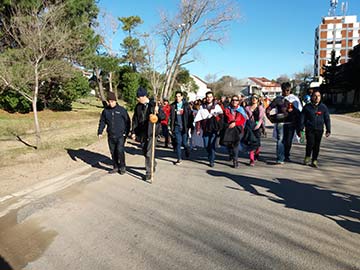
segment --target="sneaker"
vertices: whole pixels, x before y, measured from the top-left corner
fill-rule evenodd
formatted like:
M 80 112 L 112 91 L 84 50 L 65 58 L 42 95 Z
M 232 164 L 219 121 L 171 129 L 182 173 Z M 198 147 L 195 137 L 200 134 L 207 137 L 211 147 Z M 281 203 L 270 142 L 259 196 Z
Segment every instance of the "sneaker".
M 255 163 L 252 159 L 252 161 L 250 161 L 249 165 L 253 167 L 254 165 L 255 167 Z
M 118 172 L 118 168 L 114 168 L 107 173 L 111 174 L 114 174 Z
M 276 161 L 275 165 L 283 165 L 284 163 L 284 161 Z
M 312 161 L 312 164 L 311 164 L 314 168 L 318 168 L 318 164 L 317 160 Z
M 286 157 L 284 161 L 287 162 L 291 162 L 291 160 L 288 156 L 287 159 Z
M 126 172 L 126 168 L 124 167 L 125 168 L 121 168 L 119 171 L 120 175 L 124 175 Z
M 310 157 L 305 157 L 304 160 L 303 164 L 306 165 L 310 165 Z
M 176 165 L 180 165 L 182 162 L 183 161 L 179 159 L 173 164 Z
M 142 178 L 146 181 L 152 180 L 151 179 L 151 174 L 147 174 L 149 173 L 145 174 L 146 175 Z
M 214 162 L 210 162 L 209 166 L 212 167 L 214 167 Z

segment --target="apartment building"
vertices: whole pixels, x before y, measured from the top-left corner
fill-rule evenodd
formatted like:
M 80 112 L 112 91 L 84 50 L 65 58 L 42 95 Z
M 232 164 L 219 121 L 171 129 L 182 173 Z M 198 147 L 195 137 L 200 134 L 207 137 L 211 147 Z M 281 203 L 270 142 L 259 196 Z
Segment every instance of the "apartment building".
M 328 64 L 328 62 L 331 58 L 331 51 L 335 49 L 336 57 L 340 57 L 339 65 L 348 62 L 348 54 L 351 49 L 360 43 L 360 24 L 357 20 L 357 16 L 330 16 L 328 17 L 322 17 L 322 23 L 316 28 L 315 35 L 314 72 L 314 76 L 320 76 L 324 71 L 323 66 Z

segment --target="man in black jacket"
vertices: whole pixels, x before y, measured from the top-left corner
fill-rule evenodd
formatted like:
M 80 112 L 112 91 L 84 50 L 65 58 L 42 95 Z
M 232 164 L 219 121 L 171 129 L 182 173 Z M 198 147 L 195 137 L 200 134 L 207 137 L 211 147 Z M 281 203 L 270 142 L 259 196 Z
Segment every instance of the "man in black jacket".
M 177 155 L 177 160 L 174 165 L 180 165 L 182 161 L 182 156 L 181 147 L 184 146 L 185 152 L 185 156 L 188 158 L 190 154 L 190 150 L 188 140 L 188 132 L 193 122 L 193 117 L 191 109 L 187 101 L 185 100 L 181 91 L 176 91 L 175 96 L 175 101 L 171 104 L 170 121 L 171 132 L 173 137 L 175 137 L 176 145 L 174 149 Z
M 115 95 L 113 92 L 109 92 L 108 97 L 108 101 L 109 105 L 102 112 L 99 123 L 98 131 L 97 133 L 99 138 L 101 138 L 105 126 L 107 126 L 106 130 L 108 135 L 108 143 L 111 155 L 113 162 L 113 169 L 108 173 L 114 173 L 118 172 L 123 175 L 126 171 L 125 156 L 125 151 L 124 146 L 126 137 L 130 130 L 130 119 L 128 114 L 125 108 L 117 104 Z
M 314 167 L 318 167 L 318 163 L 317 161 L 319 153 L 321 140 L 324 130 L 324 124 L 326 128 L 326 137 L 329 137 L 331 132 L 330 115 L 327 106 L 321 102 L 321 95 L 319 90 L 315 90 L 312 94 L 312 102 L 304 106 L 301 115 L 301 131 L 305 126 L 306 142 L 306 153 L 304 161 L 304 165 L 310 165 L 311 153 L 312 155 L 312 161 L 311 165 Z
M 165 115 L 159 106 L 155 102 L 154 100 L 150 100 L 147 96 L 147 90 L 141 87 L 137 91 L 137 97 L 138 103 L 134 110 L 134 114 L 132 120 L 132 139 L 136 139 L 137 141 L 141 142 L 143 153 L 145 160 L 146 174 L 144 178 L 146 181 L 151 179 L 152 153 L 152 145 L 153 125 L 150 121 L 150 115 L 153 114 L 157 115 L 158 119 L 156 123 L 155 133 L 156 137 L 160 132 L 160 124 L 161 120 L 165 119 Z M 154 169 L 155 171 L 156 161 L 154 165 Z

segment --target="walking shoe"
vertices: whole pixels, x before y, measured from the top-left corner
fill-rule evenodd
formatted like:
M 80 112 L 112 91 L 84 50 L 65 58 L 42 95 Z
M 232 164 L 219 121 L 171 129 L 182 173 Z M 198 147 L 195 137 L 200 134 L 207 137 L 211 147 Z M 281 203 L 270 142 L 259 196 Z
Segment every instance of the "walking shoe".
M 253 167 L 254 165 L 255 167 L 255 163 L 252 159 L 252 161 L 250 161 L 249 165 Z
M 317 160 L 313 160 L 315 161 L 312 161 L 312 165 L 314 168 L 318 168 L 318 164 Z
M 114 174 L 118 172 L 118 168 L 114 168 L 107 173 L 111 174 Z
M 306 165 L 310 165 L 310 159 L 312 158 L 308 157 L 305 157 L 304 160 L 303 164 Z
M 179 159 L 173 164 L 176 165 L 180 165 L 182 162 L 183 161 Z
M 283 165 L 284 163 L 284 161 L 276 161 L 275 165 Z
M 291 162 L 291 160 L 288 156 L 287 159 L 286 157 L 284 161 L 287 162 Z
M 209 166 L 212 167 L 214 167 L 214 162 L 210 162 Z
M 147 181 L 151 180 L 151 174 L 146 173 L 144 177 L 143 176 L 143 180 Z
M 125 168 L 121 168 L 119 171 L 120 175 L 124 175 L 126 172 L 126 168 L 124 167 Z

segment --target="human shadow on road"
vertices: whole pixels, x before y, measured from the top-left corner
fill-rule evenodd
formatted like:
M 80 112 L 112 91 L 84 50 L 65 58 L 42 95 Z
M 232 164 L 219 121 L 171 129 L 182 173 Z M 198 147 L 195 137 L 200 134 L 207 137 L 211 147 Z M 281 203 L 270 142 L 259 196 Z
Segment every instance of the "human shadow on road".
M 252 194 L 265 197 L 271 201 L 277 203 L 282 204 L 286 207 L 312 213 L 319 214 L 332 220 L 345 229 L 351 232 L 360 233 L 360 197 L 352 194 L 339 192 L 322 188 L 316 185 L 303 183 L 298 182 L 294 180 L 283 178 L 277 178 L 272 181 L 268 180 L 251 177 L 245 177 L 240 175 L 212 170 L 206 170 L 209 175 L 217 177 L 225 177 L 235 182 L 246 191 Z M 259 192 L 256 187 L 266 188 L 268 192 L 273 194 L 278 198 L 265 194 Z
M 65 149 L 72 160 L 76 161 L 79 159 L 95 168 L 101 169 L 106 171 L 110 171 L 112 168 L 111 169 L 112 164 L 112 160 L 108 157 L 102 154 L 93 152 L 85 149 L 80 148 L 82 149 Z M 108 167 L 101 164 L 105 164 L 111 166 L 109 167 Z
M 3 270 L 13 270 L 13 269 L 9 263 L 0 255 L 0 269 Z

